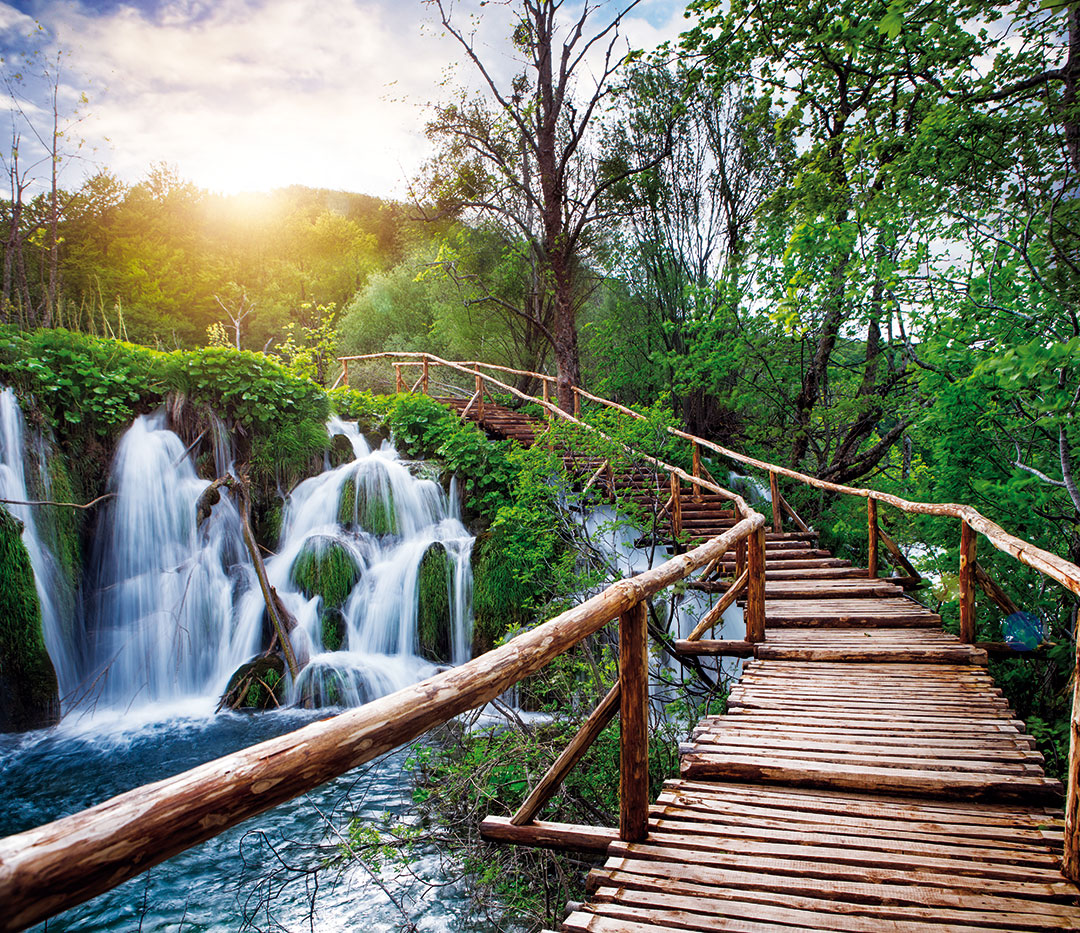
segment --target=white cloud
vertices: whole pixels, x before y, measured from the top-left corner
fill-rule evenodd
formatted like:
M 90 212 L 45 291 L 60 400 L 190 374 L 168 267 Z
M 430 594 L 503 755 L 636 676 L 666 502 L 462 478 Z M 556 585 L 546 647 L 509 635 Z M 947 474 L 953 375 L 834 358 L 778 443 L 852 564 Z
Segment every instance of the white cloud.
M 131 183 L 144 175 L 151 163 L 164 160 L 176 165 L 183 176 L 206 188 L 229 191 L 262 189 L 297 183 L 400 197 L 430 149 L 423 135 L 424 103 L 441 96 L 440 81 L 455 64 L 458 78 L 472 86 L 475 78 L 455 42 L 436 24 L 430 8 L 419 0 L 216 0 L 174 0 L 150 5 L 151 10 L 120 4 L 101 14 L 90 4 L 42 0 L 34 13 L 68 55 L 69 92 L 88 90 L 87 118 L 78 128 L 101 163 Z M 667 0 L 646 0 L 625 24 L 624 33 L 633 46 L 650 47 L 683 29 L 680 6 Z M 466 24 L 470 13 L 481 12 L 477 40 L 501 76 L 518 68 L 506 43 L 505 8 L 470 1 L 456 13 Z M 0 2 L 0 31 L 17 27 L 24 32 L 29 18 Z

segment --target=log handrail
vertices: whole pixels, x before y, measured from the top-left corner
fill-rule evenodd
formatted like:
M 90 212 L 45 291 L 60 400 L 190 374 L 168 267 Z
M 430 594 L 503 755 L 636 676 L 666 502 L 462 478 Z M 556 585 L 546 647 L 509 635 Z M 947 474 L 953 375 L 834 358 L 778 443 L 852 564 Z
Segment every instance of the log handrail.
M 838 484 L 752 457 L 673 427 L 667 427 L 669 433 L 697 444 L 723 456 L 766 472 L 773 472 L 821 490 L 847 495 L 874 499 L 907 513 L 956 518 L 966 522 L 985 537 L 998 549 L 1031 568 L 1054 580 L 1080 597 L 1080 567 L 1029 542 L 1012 535 L 970 506 L 957 503 L 926 503 L 910 501 L 891 494 L 865 488 Z M 388 352 L 354 357 L 342 357 L 341 361 L 409 357 L 419 365 L 422 356 L 439 365 L 459 366 L 428 354 L 401 352 Z M 581 397 L 640 420 L 647 420 L 645 416 L 625 406 L 592 394 L 579 387 L 575 387 Z M 477 365 L 542 379 L 552 379 L 544 374 L 470 362 L 470 366 Z M 538 400 L 503 385 L 504 389 L 530 401 Z M 687 473 L 681 477 L 696 486 L 702 480 Z
M 84 901 L 185 850 L 406 743 L 458 715 L 489 702 L 616 618 L 635 638 L 623 657 L 643 663 L 644 601 L 694 572 L 764 526 L 764 516 L 755 512 L 719 536 L 646 572 L 613 583 L 600 593 L 479 657 L 363 706 L 225 756 L 169 778 L 122 793 L 91 808 L 0 840 L 0 930 L 21 930 Z M 635 731 L 640 732 L 640 708 L 647 697 L 641 686 L 642 672 L 623 669 L 621 705 L 624 715 L 636 710 Z M 623 801 L 623 820 L 632 836 L 641 832 L 643 790 L 636 786 Z M 640 776 L 643 767 L 640 749 L 628 749 L 622 773 Z M 636 682 L 630 691 L 627 676 Z
M 876 524 L 876 503 L 884 503 L 906 513 L 955 518 L 961 520 L 961 637 L 972 642 L 975 637 L 973 593 L 980 580 L 976 569 L 976 532 L 983 535 L 994 547 L 1026 566 L 1053 580 L 1075 595 L 1080 596 L 1080 567 L 1034 544 L 1011 534 L 970 506 L 957 503 L 917 503 L 888 493 L 831 482 L 755 458 L 670 426 L 669 433 L 727 458 L 770 474 L 770 485 L 781 475 L 811 487 L 843 495 L 866 498 L 874 519 L 875 539 L 887 540 Z M 1066 812 L 1063 872 L 1074 881 L 1080 881 L 1080 640 L 1078 636 L 1074 666 L 1069 775 L 1066 787 Z M 761 560 L 764 548 L 764 527 L 755 530 L 747 548 L 749 571 L 747 590 L 747 644 L 751 645 L 763 637 L 764 572 Z M 574 399 L 579 402 L 584 398 L 639 420 L 647 420 L 645 416 L 623 405 L 594 395 L 575 385 Z M 677 472 L 696 489 L 703 483 L 699 475 L 690 476 L 672 468 L 673 475 Z M 369 359 L 411 355 L 402 353 L 367 355 Z M 742 573 L 742 550 L 737 558 L 737 575 Z M 894 558 L 900 548 L 886 545 Z M 421 354 L 434 362 L 445 363 L 427 354 Z M 578 424 L 578 419 L 559 414 Z M 545 397 L 544 408 L 551 408 Z M 909 564 L 901 554 L 901 563 Z

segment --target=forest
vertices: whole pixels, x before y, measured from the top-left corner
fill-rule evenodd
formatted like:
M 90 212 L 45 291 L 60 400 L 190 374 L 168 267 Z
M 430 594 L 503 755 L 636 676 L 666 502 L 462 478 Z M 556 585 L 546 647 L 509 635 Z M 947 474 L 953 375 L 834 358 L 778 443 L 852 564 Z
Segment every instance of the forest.
M 0 388 L 13 387 L 29 429 L 44 437 L 40 498 L 78 503 L 44 522 L 72 600 L 104 572 L 95 544 L 107 524 L 91 505 L 115 493 L 122 438 L 135 419 L 163 408 L 203 482 L 223 479 L 219 423 L 226 434 L 254 554 L 284 555 L 301 485 L 392 438 L 402 456 L 439 463 L 443 494 L 458 495 L 471 546 L 473 634 L 465 654 L 482 652 L 561 610 L 611 572 L 559 506 L 552 475 L 571 481 L 549 450 L 494 441 L 425 398 L 395 391 L 389 368 L 356 366 L 346 386 L 339 358 L 407 350 L 549 375 L 559 407 L 572 412 L 575 385 L 646 414 L 645 428 L 584 415 L 635 450 L 691 467 L 663 431 L 672 426 L 755 458 L 834 483 L 870 487 L 914 501 L 969 504 L 1016 536 L 1080 564 L 1080 40 L 1080 4 L 924 0 L 691 1 L 681 36 L 654 49 L 634 49 L 623 32 L 638 2 L 613 6 L 513 0 L 505 49 L 496 56 L 452 4 L 431 0 L 426 11 L 455 43 L 475 82 L 449 86 L 424 126 L 431 154 L 403 200 L 293 185 L 269 192 L 228 195 L 198 188 L 164 157 L 134 184 L 99 166 L 75 184 L 56 174 L 75 152 L 57 96 L 32 107 L 8 62 L 13 142 L 3 157 L 8 190 L 0 206 Z M 524 703 L 567 715 L 530 738 L 524 727 L 412 750 L 418 802 L 443 787 L 443 834 L 475 847 L 478 818 L 516 809 L 532 775 L 578 727 L 580 693 L 599 699 L 610 684 L 610 654 L 602 643 L 528 686 Z M 1032 654 L 992 660 L 989 668 L 1045 755 L 1049 774 L 1066 774 L 1078 598 L 987 546 L 978 559 L 1013 605 L 1036 620 L 1043 644 Z M 7 727 L 39 726 L 68 703 L 59 663 L 52 678 L 12 515 L 0 507 L 0 566 L 0 601 L 13 606 L 0 631 Z M 467 867 L 484 891 L 538 928 L 581 891 L 582 865 L 555 855 L 507 855 L 471 848 Z M 890 511 L 881 522 L 928 581 L 917 597 L 957 630 L 960 537 L 953 522 Z M 367 566 L 339 544 L 303 545 L 307 569 L 289 571 L 298 593 L 320 597 L 313 654 L 348 643 L 348 599 Z M 837 555 L 866 562 L 865 503 L 794 485 L 783 493 Z M 699 671 L 685 669 L 651 763 L 656 786 L 676 768 L 678 734 L 699 707 L 724 702 Z M 330 513 L 357 534 L 404 534 L 405 519 L 344 471 Z M 608 731 L 584 774 L 560 793 L 579 823 L 618 811 L 605 789 L 618 748 Z M 294 659 L 279 657 L 263 680 L 230 680 L 233 705 L 277 706 Z M 300 695 L 320 706 L 379 695 L 369 681 L 314 673 Z M 384 860 L 416 843 L 405 824 L 376 831 L 351 823 L 353 845 Z M 418 621 L 427 662 L 453 661 L 449 605 Z M 417 551 L 417 573 L 453 580 L 456 543 L 441 539 L 434 558 Z M 979 593 L 979 639 L 1002 642 L 1002 613 Z M 506 881 L 512 871 L 544 872 L 547 902 Z M 36 137 L 54 171 L 44 186 L 21 138 Z M 737 484 L 748 471 L 717 456 L 708 468 Z M 290 638 L 264 621 L 260 603 L 252 629 L 287 646 Z M 522 373 L 513 386 L 536 395 L 538 380 Z M 359 434 L 323 425 L 353 419 Z

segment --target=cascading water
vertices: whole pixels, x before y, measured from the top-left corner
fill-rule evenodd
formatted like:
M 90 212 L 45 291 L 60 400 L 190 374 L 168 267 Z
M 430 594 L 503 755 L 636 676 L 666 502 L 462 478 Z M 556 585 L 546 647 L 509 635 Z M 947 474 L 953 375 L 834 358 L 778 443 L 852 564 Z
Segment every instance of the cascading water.
M 35 513 L 37 507 L 21 504 L 30 501 L 25 468 L 26 456 L 26 435 L 24 418 L 14 393 L 9 387 L 0 390 L 0 498 L 11 500 L 3 506 L 24 525 L 22 539 L 28 551 L 40 604 L 43 637 L 57 676 L 62 710 L 66 710 L 69 696 L 78 679 L 79 648 L 71 638 L 66 625 L 70 620 L 74 600 L 70 581 L 65 577 L 55 556 L 43 541 Z M 41 470 L 38 479 L 45 498 L 49 498 L 50 486 L 47 471 Z
M 239 513 L 226 495 L 199 528 L 196 522 L 196 502 L 209 483 L 199 478 L 180 438 L 167 428 L 164 413 L 139 416 L 118 445 L 108 486 L 112 495 L 96 534 L 86 587 L 85 628 L 88 654 L 84 671 L 85 696 L 80 703 L 95 709 L 120 709 L 200 697 L 216 700 L 233 670 L 258 650 L 261 627 L 250 620 L 234 620 L 234 598 L 251 587 L 252 571 L 243 550 Z
M 354 459 L 298 485 L 287 502 L 279 551 L 266 562 L 268 578 L 298 624 L 291 637 L 297 654 L 311 659 L 291 688 L 290 699 L 327 704 L 357 705 L 423 678 L 434 670 L 434 661 L 460 663 L 469 657 L 471 633 L 471 569 L 469 561 L 473 541 L 438 483 L 415 476 L 389 443 L 373 452 L 354 424 L 334 418 L 328 426 L 331 433 L 346 435 L 352 444 Z M 443 609 L 434 613 L 445 634 L 445 658 L 422 657 L 420 623 L 423 613 L 432 614 L 432 602 Z M 311 578 L 339 574 L 340 605 L 330 605 L 326 590 Z M 262 614 L 259 595 L 249 594 L 240 610 L 249 625 Z

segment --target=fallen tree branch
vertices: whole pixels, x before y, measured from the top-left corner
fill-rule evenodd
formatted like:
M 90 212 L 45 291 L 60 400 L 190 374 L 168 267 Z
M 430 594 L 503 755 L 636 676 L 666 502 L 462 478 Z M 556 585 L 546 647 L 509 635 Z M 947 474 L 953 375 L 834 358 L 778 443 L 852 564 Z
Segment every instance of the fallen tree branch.
M 116 493 L 107 493 L 85 504 L 47 500 L 17 500 L 0 498 L 0 503 L 6 504 L 28 506 L 44 506 L 67 507 L 86 510 L 91 508 L 100 502 L 110 498 L 115 497 Z

